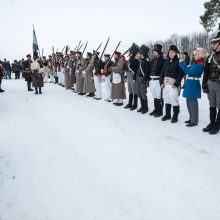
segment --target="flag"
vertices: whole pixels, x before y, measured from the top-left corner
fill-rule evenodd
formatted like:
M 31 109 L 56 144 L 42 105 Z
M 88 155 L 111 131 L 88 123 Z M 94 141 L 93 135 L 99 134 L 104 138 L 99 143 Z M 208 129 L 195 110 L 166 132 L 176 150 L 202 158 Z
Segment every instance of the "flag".
M 33 53 L 34 53 L 39 50 L 37 39 L 34 27 L 33 28 Z

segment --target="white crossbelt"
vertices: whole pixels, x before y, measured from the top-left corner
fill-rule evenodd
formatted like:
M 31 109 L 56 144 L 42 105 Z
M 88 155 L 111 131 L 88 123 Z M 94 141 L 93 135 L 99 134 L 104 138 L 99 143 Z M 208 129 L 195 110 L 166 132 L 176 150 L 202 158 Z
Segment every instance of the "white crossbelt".
M 196 77 L 187 77 L 187 79 L 192 80 L 200 80 L 200 78 Z
M 160 76 L 150 76 L 151 79 L 156 79 L 160 78 Z

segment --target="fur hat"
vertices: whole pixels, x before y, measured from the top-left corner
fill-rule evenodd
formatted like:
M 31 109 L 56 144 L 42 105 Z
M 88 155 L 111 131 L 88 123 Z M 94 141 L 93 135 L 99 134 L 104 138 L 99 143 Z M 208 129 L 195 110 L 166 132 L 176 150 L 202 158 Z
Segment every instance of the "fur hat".
M 148 56 L 148 54 L 150 50 L 147 46 L 143 45 L 140 47 L 139 53 L 145 57 L 146 59 Z
M 155 44 L 153 47 L 153 51 L 157 51 L 159 53 L 163 52 L 162 51 L 162 45 L 160 44 Z
M 179 54 L 180 53 L 178 49 L 175 45 L 171 45 L 169 49 L 169 51 L 173 51 Z
M 135 55 L 137 54 L 140 49 L 140 48 L 137 44 L 133 43 L 131 47 L 129 48 L 129 52 Z

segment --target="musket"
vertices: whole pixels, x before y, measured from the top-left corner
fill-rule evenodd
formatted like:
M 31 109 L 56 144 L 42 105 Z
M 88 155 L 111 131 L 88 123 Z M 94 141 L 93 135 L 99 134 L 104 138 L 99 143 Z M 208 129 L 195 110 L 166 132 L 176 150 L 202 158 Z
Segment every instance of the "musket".
M 54 54 L 54 45 L 52 48 L 52 54 Z
M 96 50 L 97 53 L 98 51 L 102 45 L 102 43 L 101 43 Z
M 110 39 L 110 37 L 108 37 L 107 41 L 103 50 L 99 59 L 98 64 L 100 62 L 103 55 L 106 49 Z
M 64 46 L 61 53 L 63 53 L 63 52 L 65 48 L 65 46 Z
M 65 55 L 69 54 L 68 53 L 68 46 L 66 44 Z
M 76 49 L 77 50 L 79 50 L 80 44 L 81 44 L 81 40 L 80 40 L 78 45 Z
M 82 55 L 83 55 L 85 51 L 88 44 L 88 42 L 87 40 L 85 47 L 84 47 Z
M 74 49 L 75 52 L 77 48 L 77 45 Z
M 120 59 L 128 52 L 130 48 L 129 49 L 124 52 L 124 53 L 120 55 L 119 59 Z
M 121 42 L 120 40 L 116 48 L 108 61 L 105 66 L 107 66 L 112 59 L 114 55 L 121 43 Z M 127 52 L 127 51 L 126 50 L 126 52 Z
M 83 46 L 85 44 L 82 44 L 79 48 L 78 50 L 80 51 L 80 50 Z
M 42 56 L 43 58 L 43 54 L 44 48 L 42 48 Z
M 68 47 L 68 52 L 69 52 L 71 47 Z

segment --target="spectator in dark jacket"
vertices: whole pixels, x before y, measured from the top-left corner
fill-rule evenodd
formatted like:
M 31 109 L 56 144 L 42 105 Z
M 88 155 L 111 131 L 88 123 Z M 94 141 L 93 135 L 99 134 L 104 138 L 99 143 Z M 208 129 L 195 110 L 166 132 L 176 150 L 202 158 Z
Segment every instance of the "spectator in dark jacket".
M 0 93 L 4 92 L 5 91 L 1 89 L 2 79 L 4 75 L 4 71 L 2 62 L 0 60 Z

